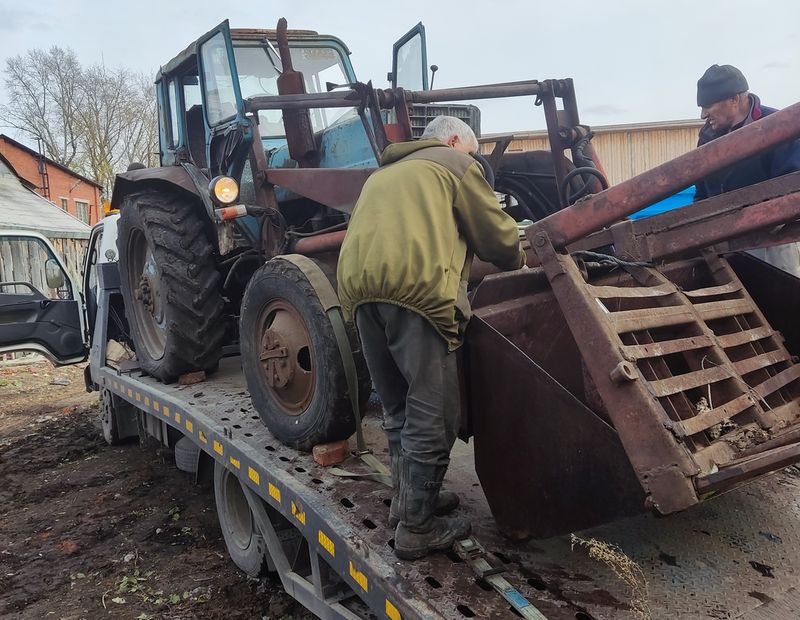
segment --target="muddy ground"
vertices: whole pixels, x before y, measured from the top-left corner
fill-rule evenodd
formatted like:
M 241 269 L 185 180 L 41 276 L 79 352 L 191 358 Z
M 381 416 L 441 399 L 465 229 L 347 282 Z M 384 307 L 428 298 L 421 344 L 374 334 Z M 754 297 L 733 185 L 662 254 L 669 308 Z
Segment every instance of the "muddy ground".
M 290 598 L 276 581 L 249 579 L 229 561 L 217 522 L 212 488 L 194 486 L 193 477 L 176 469 L 171 451 L 155 446 L 140 447 L 137 443 L 111 448 L 103 440 L 97 420 L 97 395 L 84 392 L 81 366 L 56 369 L 44 362 L 25 366 L 0 367 L 0 618 L 72 619 L 109 617 L 138 619 L 243 618 L 292 619 L 313 617 Z

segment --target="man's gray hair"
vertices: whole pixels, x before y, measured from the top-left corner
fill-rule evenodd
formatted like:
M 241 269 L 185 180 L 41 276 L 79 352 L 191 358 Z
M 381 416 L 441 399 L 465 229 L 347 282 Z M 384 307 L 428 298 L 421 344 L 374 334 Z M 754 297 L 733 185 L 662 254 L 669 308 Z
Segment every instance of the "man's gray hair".
M 421 137 L 423 139 L 437 139 L 445 143 L 453 136 L 457 136 L 460 142 L 469 145 L 473 151 L 478 151 L 478 142 L 474 132 L 466 123 L 455 117 L 442 115 L 434 118 L 426 127 Z

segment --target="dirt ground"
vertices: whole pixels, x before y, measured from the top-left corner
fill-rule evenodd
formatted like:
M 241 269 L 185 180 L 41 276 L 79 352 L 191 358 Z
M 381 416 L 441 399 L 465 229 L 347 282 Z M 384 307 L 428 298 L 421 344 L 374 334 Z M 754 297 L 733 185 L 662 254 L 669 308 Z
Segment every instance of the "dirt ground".
M 44 362 L 25 366 L 0 367 L 0 618 L 72 619 L 109 617 L 138 619 L 243 618 L 293 619 L 313 617 L 283 591 L 278 581 L 249 579 L 229 561 L 217 520 L 212 488 L 195 486 L 191 475 L 176 470 L 171 450 L 135 444 L 112 448 L 104 442 L 98 423 L 97 395 L 84 392 L 82 367 L 55 368 Z

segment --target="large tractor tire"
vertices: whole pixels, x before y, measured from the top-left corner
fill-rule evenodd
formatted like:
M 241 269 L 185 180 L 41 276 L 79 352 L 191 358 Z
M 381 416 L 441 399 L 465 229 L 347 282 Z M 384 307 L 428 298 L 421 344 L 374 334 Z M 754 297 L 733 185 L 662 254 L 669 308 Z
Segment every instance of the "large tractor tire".
M 349 396 L 341 354 L 329 319 L 313 288 L 299 268 L 285 260 L 273 259 L 257 270 L 248 284 L 242 305 L 240 326 L 242 363 L 253 405 L 272 434 L 284 444 L 308 452 L 314 445 L 347 438 L 355 431 L 355 420 Z M 362 356 L 356 353 L 356 364 L 359 376 L 359 403 L 362 409 L 370 393 L 370 382 Z
M 180 375 L 191 371 L 215 369 L 221 356 L 224 325 L 221 319 L 224 304 L 220 290 L 220 276 L 215 266 L 212 246 L 207 237 L 198 209 L 190 198 L 174 194 L 147 191 L 130 195 L 123 206 L 118 226 L 118 242 L 121 289 L 140 367 L 149 374 L 165 382 L 175 381 Z

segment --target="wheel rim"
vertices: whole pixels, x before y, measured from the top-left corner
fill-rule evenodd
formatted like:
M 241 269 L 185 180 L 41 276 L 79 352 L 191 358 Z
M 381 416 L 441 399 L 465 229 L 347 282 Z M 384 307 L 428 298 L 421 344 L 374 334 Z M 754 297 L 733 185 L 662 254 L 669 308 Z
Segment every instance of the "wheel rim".
M 234 543 L 240 550 L 246 550 L 250 546 L 253 533 L 253 522 L 251 512 L 246 498 L 237 478 L 228 472 L 225 473 L 225 507 L 228 517 L 229 533 Z
M 310 335 L 301 316 L 293 305 L 281 299 L 269 302 L 259 315 L 258 326 L 259 359 L 266 386 L 287 415 L 294 416 L 300 415 L 307 407 L 312 398 L 316 376 L 313 351 Z
M 128 245 L 128 285 L 133 294 L 134 308 L 134 316 L 144 345 L 149 356 L 155 360 L 162 358 L 165 352 L 167 335 L 166 320 L 162 298 L 164 293 L 158 269 L 153 254 L 140 230 L 132 232 Z

